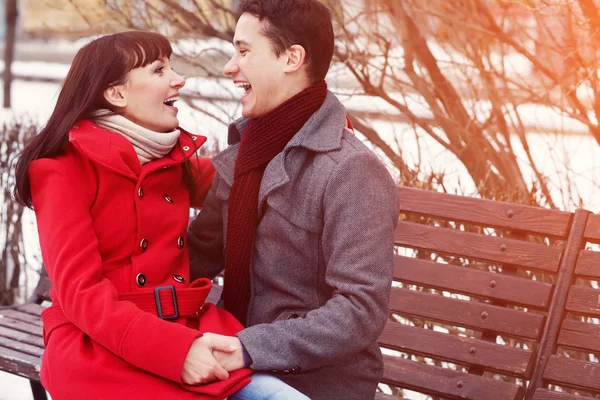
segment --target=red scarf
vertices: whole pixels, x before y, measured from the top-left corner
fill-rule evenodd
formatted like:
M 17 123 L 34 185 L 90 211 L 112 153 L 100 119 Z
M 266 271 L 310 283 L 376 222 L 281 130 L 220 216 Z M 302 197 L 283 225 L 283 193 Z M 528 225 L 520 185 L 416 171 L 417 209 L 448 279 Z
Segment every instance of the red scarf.
M 234 179 L 230 194 L 227 235 L 227 245 L 225 254 L 224 307 L 242 323 L 246 323 L 250 291 L 250 282 L 249 269 L 258 222 L 258 201 L 259 189 L 266 166 L 277 154 L 281 153 L 286 145 L 316 111 L 320 108 L 327 94 L 327 86 L 325 81 L 321 81 L 294 96 L 264 116 L 252 120 L 243 132 L 234 170 Z

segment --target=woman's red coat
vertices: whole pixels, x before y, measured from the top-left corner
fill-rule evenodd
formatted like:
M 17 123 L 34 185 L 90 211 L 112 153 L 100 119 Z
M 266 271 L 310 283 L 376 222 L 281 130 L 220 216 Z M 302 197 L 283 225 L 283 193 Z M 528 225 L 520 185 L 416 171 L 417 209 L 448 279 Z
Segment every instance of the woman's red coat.
M 183 387 L 181 377 L 183 364 L 193 340 L 206 331 L 234 335 L 242 327 L 231 315 L 213 306 L 206 307 L 200 319 L 200 330 L 196 321 L 184 318 L 171 322 L 161 319 L 154 313 L 143 311 L 130 301 L 118 301 L 119 294 L 154 290 L 156 286 L 173 285 L 177 289 L 189 286 L 189 264 L 186 237 L 190 205 L 189 192 L 184 184 L 182 163 L 207 139 L 182 133 L 176 146 L 168 156 L 141 166 L 132 145 L 121 135 L 103 130 L 89 121 L 80 121 L 71 129 L 65 154 L 54 158 L 34 160 L 29 169 L 33 205 L 36 215 L 43 260 L 52 284 L 52 304 L 43 314 L 45 329 L 46 350 L 42 359 L 41 381 L 54 399 L 222 399 L 248 382 L 249 370 L 235 371 L 228 380 L 197 387 Z M 197 195 L 193 205 L 200 205 L 210 186 L 214 172 L 209 161 L 200 159 L 196 164 Z M 138 285 L 140 273 L 147 279 L 144 287 Z

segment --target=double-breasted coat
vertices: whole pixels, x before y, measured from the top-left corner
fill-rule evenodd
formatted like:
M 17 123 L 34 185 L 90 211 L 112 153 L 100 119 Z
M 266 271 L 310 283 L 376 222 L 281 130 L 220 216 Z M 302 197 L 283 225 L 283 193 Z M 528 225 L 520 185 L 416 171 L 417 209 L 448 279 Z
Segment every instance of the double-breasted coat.
M 43 260 L 52 284 L 50 294 L 53 302 L 42 314 L 46 349 L 42 360 L 41 381 L 54 399 L 222 399 L 249 382 L 249 370 L 235 371 L 228 380 L 200 386 L 186 386 L 181 380 L 182 367 L 192 342 L 205 331 L 233 335 L 242 327 L 231 315 L 204 302 L 212 283 L 204 278 L 190 283 L 186 233 L 189 218 L 190 196 L 184 182 L 182 165 L 204 141 L 204 137 L 182 133 L 176 146 L 167 156 L 141 166 L 131 143 L 121 135 L 104 130 L 89 121 L 79 121 L 71 129 L 65 153 L 61 156 L 33 161 L 29 170 L 33 206 L 36 216 Z M 201 203 L 209 187 L 213 171 L 206 159 L 196 163 L 197 197 L 192 201 Z
M 251 369 L 270 371 L 314 400 L 344 399 L 349 400 L 373 399 L 383 368 L 380 350 L 376 342 L 388 317 L 388 299 L 393 273 L 393 235 L 399 212 L 398 195 L 394 183 L 385 167 L 370 150 L 345 128 L 346 110 L 331 92 L 324 102 L 279 154 L 267 165 L 261 182 L 258 203 L 259 220 L 250 267 L 250 298 L 246 328 L 237 334 L 252 360 Z M 216 176 L 201 213 L 190 226 L 189 243 L 193 276 L 211 277 L 223 269 L 230 195 L 239 144 L 234 144 L 213 158 Z M 235 136 L 243 135 L 247 120 L 240 120 L 230 128 L 230 140 L 236 143 Z

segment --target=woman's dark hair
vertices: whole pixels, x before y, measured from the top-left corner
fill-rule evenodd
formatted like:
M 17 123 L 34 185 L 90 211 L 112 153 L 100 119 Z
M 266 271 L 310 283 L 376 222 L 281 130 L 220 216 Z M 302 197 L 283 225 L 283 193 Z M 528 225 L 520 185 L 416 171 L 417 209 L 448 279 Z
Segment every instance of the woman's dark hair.
M 334 46 L 334 36 L 331 11 L 318 0 L 242 0 L 237 10 L 240 15 L 247 12 L 262 20 L 267 20 L 262 34 L 269 39 L 273 46 L 274 53 L 278 57 L 293 45 L 300 45 L 306 50 L 306 63 L 308 71 L 308 76 L 312 84 L 324 79 L 328 71 L 333 56 Z
M 158 33 L 134 31 L 130 31 L 105 36 L 92 41 L 80 49 L 75 56 L 69 71 L 64 81 L 54 109 L 47 123 L 37 136 L 33 138 L 20 154 L 16 164 L 14 196 L 17 202 L 32 208 L 30 185 L 28 170 L 31 162 L 38 159 L 55 157 L 64 153 L 72 125 L 79 120 L 90 119 L 95 111 L 104 108 L 114 110 L 104 97 L 104 91 L 109 87 L 126 83 L 129 71 L 146 65 L 160 58 L 170 58 L 172 49 L 168 39 Z M 185 173 L 189 173 L 189 168 L 184 166 Z

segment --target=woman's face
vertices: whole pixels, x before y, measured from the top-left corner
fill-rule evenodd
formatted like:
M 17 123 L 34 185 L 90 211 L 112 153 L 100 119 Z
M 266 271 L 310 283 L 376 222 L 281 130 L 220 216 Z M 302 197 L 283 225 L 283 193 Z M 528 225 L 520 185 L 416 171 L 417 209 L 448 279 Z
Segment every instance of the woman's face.
M 172 105 L 179 97 L 179 90 L 185 85 L 185 79 L 172 70 L 168 59 L 161 58 L 143 67 L 136 68 L 130 71 L 123 92 L 126 102 L 123 115 L 130 120 L 145 128 L 158 132 L 168 132 L 178 127 L 177 113 L 178 109 Z

